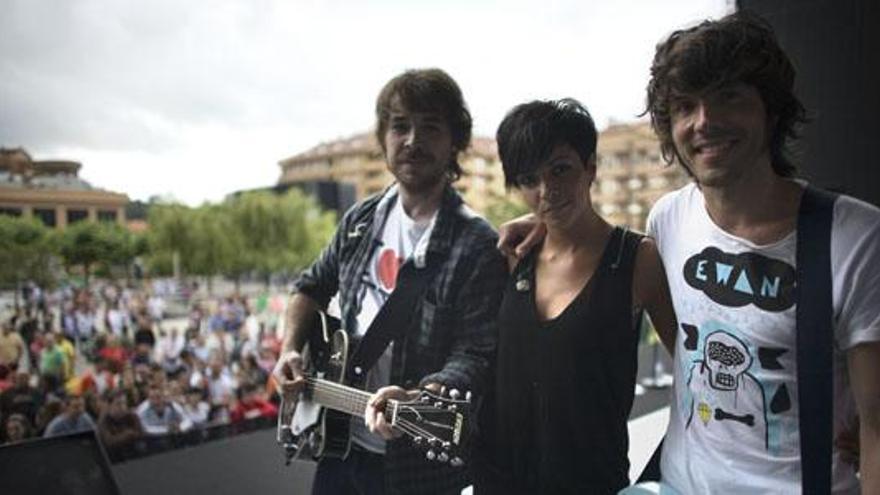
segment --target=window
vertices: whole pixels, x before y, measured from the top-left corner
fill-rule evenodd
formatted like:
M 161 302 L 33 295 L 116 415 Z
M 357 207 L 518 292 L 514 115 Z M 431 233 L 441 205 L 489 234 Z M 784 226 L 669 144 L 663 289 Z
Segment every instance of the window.
M 35 218 L 38 218 L 45 225 L 49 227 L 55 227 L 57 223 L 56 222 L 56 211 L 53 209 L 49 209 L 35 208 L 33 212 Z
M 0 215 L 3 215 L 15 217 L 20 217 L 22 213 L 21 208 L 9 207 L 0 207 Z
M 78 210 L 71 209 L 67 211 L 67 224 L 73 224 L 80 221 L 86 220 L 88 217 L 88 212 L 85 210 Z
M 98 220 L 101 222 L 106 222 L 115 223 L 117 220 L 117 212 L 114 210 L 98 210 Z

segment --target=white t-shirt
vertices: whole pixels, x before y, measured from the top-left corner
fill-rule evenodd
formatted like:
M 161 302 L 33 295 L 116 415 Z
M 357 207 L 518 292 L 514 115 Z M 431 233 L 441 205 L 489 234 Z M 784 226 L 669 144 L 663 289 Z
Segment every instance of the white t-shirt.
M 659 199 L 648 217 L 648 234 L 655 238 L 666 270 L 679 324 L 675 353 L 675 382 L 669 427 L 664 445 L 661 468 L 664 482 L 682 494 L 729 493 L 799 493 L 801 476 L 798 421 L 798 397 L 795 342 L 796 312 L 794 295 L 796 232 L 770 245 L 757 245 L 723 231 L 709 218 L 701 191 L 692 183 Z M 834 435 L 854 422 L 855 408 L 846 370 L 845 351 L 860 343 L 880 340 L 880 210 L 853 198 L 841 195 L 834 208 L 831 248 L 834 331 Z M 835 451 L 832 476 L 834 493 L 858 493 L 858 482 L 852 467 L 842 462 Z
M 427 222 L 417 223 L 406 214 L 399 198 L 391 197 L 395 202 L 388 214 L 379 244 L 376 248 L 362 281 L 361 308 L 357 318 L 356 335 L 363 336 L 395 288 L 399 269 L 410 257 L 422 255 L 426 251 L 436 214 Z M 366 376 L 365 390 L 372 392 L 389 384 L 390 380 L 393 344 L 389 345 Z M 352 418 L 352 440 L 371 452 L 384 453 L 385 443 L 378 435 L 371 434 L 366 428 L 362 418 Z
M 123 336 L 123 332 L 126 321 L 126 314 L 122 309 L 112 308 L 107 311 L 107 319 L 112 333 L 118 336 Z

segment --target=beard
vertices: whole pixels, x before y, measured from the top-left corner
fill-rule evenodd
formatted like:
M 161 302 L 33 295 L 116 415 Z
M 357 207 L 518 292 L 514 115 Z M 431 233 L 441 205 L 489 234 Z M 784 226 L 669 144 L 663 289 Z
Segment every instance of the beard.
M 423 150 L 415 149 L 414 150 L 398 154 L 394 161 L 388 164 L 390 170 L 399 184 L 416 193 L 433 190 L 438 184 L 447 182 L 451 168 L 449 163 L 443 163 L 429 152 Z

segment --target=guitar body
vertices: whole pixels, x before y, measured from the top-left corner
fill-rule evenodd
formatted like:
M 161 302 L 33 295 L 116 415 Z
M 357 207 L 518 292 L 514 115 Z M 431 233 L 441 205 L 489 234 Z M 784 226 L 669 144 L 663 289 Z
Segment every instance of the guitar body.
M 350 435 L 350 426 L 351 416 L 344 413 L 326 408 L 311 400 L 311 391 L 306 389 L 296 406 L 291 426 L 294 435 L 301 439 L 302 455 L 309 455 L 316 459 L 323 457 L 344 458 L 348 455 L 351 446 Z M 344 385 L 346 367 L 352 343 L 347 333 L 339 328 L 339 320 L 321 313 L 321 329 L 312 332 L 303 351 L 304 370 L 308 375 Z

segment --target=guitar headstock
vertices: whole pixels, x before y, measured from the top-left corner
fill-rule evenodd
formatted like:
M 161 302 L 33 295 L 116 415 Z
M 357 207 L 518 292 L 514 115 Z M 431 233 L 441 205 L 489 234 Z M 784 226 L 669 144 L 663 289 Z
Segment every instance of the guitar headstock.
M 425 450 L 426 459 L 449 464 L 454 467 L 463 466 L 468 452 L 467 447 L 471 426 L 470 422 L 472 409 L 470 391 L 463 395 L 453 388 L 447 395 L 443 389 L 438 395 L 427 390 L 421 390 L 416 400 L 404 401 L 397 401 L 391 411 L 391 423 L 393 427 L 411 437 L 412 444 Z

